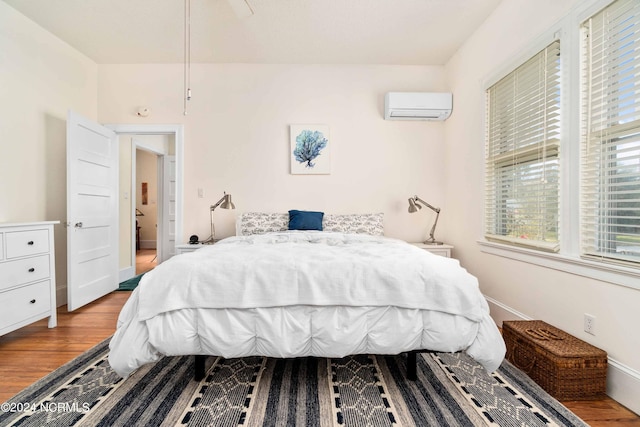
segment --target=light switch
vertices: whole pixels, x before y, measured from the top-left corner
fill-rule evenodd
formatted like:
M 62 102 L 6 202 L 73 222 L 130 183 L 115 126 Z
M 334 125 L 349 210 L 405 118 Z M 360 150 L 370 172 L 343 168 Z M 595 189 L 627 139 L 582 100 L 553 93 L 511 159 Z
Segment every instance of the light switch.
M 203 198 L 204 196 L 204 192 L 203 188 L 198 188 L 198 198 Z

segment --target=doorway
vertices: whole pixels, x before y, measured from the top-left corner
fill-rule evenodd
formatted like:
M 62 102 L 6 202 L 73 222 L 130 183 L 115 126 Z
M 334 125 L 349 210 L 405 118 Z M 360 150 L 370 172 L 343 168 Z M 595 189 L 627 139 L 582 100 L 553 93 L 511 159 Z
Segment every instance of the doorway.
M 120 282 L 136 276 L 136 255 L 141 255 L 142 269 L 146 269 L 171 257 L 175 252 L 176 236 L 182 236 L 182 191 L 183 125 L 105 125 L 118 134 L 120 150 L 120 239 L 120 257 L 119 278 Z M 147 231 L 157 229 L 156 238 L 156 253 L 146 259 L 148 242 L 143 229 L 138 230 L 136 226 L 136 209 L 139 209 L 146 217 L 151 197 L 147 186 L 147 204 L 145 209 L 140 209 L 137 200 L 141 195 L 141 186 L 136 181 L 136 149 L 152 152 L 157 160 L 157 192 L 155 202 L 157 213 L 150 225 L 146 225 Z M 141 231 L 140 240 L 140 252 L 136 251 L 137 231 Z M 166 192 L 162 189 L 171 189 L 169 197 L 162 197 Z
M 170 170 L 170 174 L 164 174 L 161 183 L 170 183 L 172 191 L 171 197 L 166 197 L 162 210 L 168 215 L 163 215 L 158 227 L 162 227 L 164 249 L 159 262 L 175 254 L 176 238 L 182 238 L 183 191 L 183 146 L 184 130 L 182 125 L 101 125 L 69 110 L 67 120 L 67 165 L 75 165 L 84 159 L 85 153 L 89 156 L 85 163 L 103 165 L 97 173 L 85 166 L 82 170 L 83 176 L 88 176 L 88 182 L 79 187 L 78 168 L 67 167 L 67 222 L 76 226 L 67 228 L 67 285 L 66 300 L 69 311 L 82 306 L 116 289 L 120 283 L 135 276 L 135 204 L 134 171 L 132 165 L 133 149 L 123 150 L 125 135 L 167 135 L 172 141 L 172 153 L 163 155 L 163 170 Z M 102 205 L 86 202 L 86 194 L 93 195 L 88 191 L 94 191 Z M 100 268 L 88 266 L 87 261 L 99 260 Z M 82 209 L 75 202 L 82 198 Z M 82 210 L 89 209 L 91 216 Z M 130 136 L 128 144 L 132 145 Z M 101 186 L 95 184 L 104 182 Z

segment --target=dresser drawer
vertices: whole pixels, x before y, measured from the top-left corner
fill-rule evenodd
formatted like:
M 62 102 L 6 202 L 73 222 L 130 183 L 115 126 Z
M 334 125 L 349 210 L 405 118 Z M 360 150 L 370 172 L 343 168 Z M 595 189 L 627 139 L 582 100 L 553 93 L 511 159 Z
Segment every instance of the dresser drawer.
M 40 316 L 45 317 L 49 315 L 51 310 L 50 297 L 50 283 L 48 280 L 42 282 L 18 288 L 8 291 L 0 293 L 0 306 L 2 309 L 0 312 L 0 330 L 6 328 L 35 316 Z
M 19 285 L 49 278 L 50 274 L 49 255 L 39 256 L 21 259 L 0 263 L 0 291 Z
M 49 232 L 45 229 L 9 232 L 5 233 L 6 245 L 6 258 L 8 259 L 37 254 L 46 253 L 49 251 Z

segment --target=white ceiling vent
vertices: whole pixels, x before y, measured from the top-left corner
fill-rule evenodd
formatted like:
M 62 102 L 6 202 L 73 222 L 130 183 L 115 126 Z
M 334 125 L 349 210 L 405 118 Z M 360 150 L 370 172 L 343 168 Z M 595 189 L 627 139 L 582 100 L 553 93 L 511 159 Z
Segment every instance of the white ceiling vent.
M 452 109 L 452 93 L 446 93 L 406 92 L 388 92 L 385 97 L 385 120 L 429 120 L 440 121 L 445 120 L 450 116 Z

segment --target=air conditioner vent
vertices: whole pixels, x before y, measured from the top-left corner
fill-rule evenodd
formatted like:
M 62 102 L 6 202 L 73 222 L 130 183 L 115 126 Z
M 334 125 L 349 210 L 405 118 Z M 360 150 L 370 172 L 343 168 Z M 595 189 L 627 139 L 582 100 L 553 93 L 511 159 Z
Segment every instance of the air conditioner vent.
M 388 92 L 385 97 L 385 120 L 445 120 L 450 116 L 452 109 L 452 93 L 446 93 L 406 92 Z

